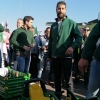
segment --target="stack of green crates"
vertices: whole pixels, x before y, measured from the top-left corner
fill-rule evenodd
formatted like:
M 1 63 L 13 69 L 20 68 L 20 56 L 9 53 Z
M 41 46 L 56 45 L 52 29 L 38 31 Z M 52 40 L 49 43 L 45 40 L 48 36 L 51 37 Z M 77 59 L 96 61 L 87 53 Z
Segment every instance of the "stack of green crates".
M 21 96 L 23 94 L 24 84 L 25 81 L 30 79 L 30 75 L 28 74 L 23 73 L 19 72 L 19 73 L 23 74 L 17 77 L 9 77 L 5 76 L 5 77 L 0 76 L 0 97 L 4 98 L 6 100 L 8 98 L 12 98 L 17 96 Z

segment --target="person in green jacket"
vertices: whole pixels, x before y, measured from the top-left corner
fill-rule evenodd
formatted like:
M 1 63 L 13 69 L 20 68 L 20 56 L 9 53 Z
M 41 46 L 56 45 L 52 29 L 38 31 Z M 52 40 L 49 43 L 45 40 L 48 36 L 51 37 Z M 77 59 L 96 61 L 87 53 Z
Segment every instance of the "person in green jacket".
M 0 32 L 3 32 L 4 31 L 4 27 L 0 24 Z
M 34 38 L 33 40 L 33 35 L 31 31 L 30 32 L 29 28 L 32 27 L 33 22 L 33 18 L 30 16 L 25 16 L 23 20 L 24 25 L 23 26 L 23 27 L 16 29 L 13 34 L 11 40 L 10 38 L 10 42 L 14 45 L 16 54 L 17 63 L 18 65 L 17 70 L 21 72 L 28 73 L 29 66 L 30 60 L 30 50 L 33 46 L 34 48 L 35 42 Z
M 96 48 L 96 44 L 98 40 L 100 37 L 100 21 L 98 21 L 98 22 L 94 27 L 90 33 L 89 37 L 88 37 L 86 42 L 82 53 L 81 58 L 78 64 L 79 66 L 80 71 L 83 72 L 84 72 L 84 69 L 86 72 L 89 62 L 89 61 L 92 57 L 93 59 L 91 63 L 91 66 L 89 80 L 87 95 L 86 97 L 87 99 L 92 97 L 95 96 L 100 96 L 100 42 Z
M 0 40 L 2 40 L 3 38 L 3 34 L 2 36 L 3 33 L 2 32 L 4 31 L 4 27 L 0 24 L 0 33 L 1 31 L 0 36 Z M 0 48 L 0 69 L 1 67 L 2 60 L 1 51 L 1 46 Z M 2 41 L 0 41 L 0 42 L 1 42 Z
M 52 60 L 52 67 L 54 72 L 55 82 L 55 92 L 57 92 L 61 91 L 61 74 L 63 69 L 64 77 L 66 81 L 67 89 L 68 87 L 68 85 L 71 73 L 72 63 L 72 55 L 75 48 L 81 46 L 82 42 L 82 36 L 78 29 L 78 27 L 76 23 L 72 20 L 67 17 L 66 14 L 66 3 L 63 1 L 59 1 L 61 2 L 58 2 L 56 7 L 57 17 L 59 18 L 56 18 L 56 22 L 53 23 L 51 27 L 50 36 L 49 44 L 48 49 L 48 56 L 47 61 Z M 60 100 L 61 96 L 61 95 L 57 95 L 57 96 Z

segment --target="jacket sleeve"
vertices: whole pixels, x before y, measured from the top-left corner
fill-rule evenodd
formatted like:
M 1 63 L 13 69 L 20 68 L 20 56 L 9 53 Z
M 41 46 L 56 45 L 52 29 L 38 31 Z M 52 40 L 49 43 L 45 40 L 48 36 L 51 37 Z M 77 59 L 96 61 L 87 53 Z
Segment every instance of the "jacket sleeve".
M 10 41 L 12 37 L 14 32 L 16 31 L 14 30 L 11 34 L 9 40 Z
M 0 32 L 3 32 L 4 31 L 4 27 L 0 24 Z
M 12 37 L 10 39 L 10 43 L 16 46 L 23 48 L 24 44 L 17 42 L 17 38 L 19 34 L 16 29 L 13 33 Z
M 74 22 L 73 25 L 72 31 L 72 35 L 75 40 L 72 44 L 71 46 L 74 50 L 76 47 L 80 47 L 82 44 L 82 34 L 79 32 L 77 24 Z
M 52 52 L 51 54 L 52 42 L 52 27 L 51 25 L 50 35 L 48 47 L 48 52 L 47 57 L 50 58 L 51 58 Z
M 96 48 L 96 44 L 98 40 L 100 37 L 100 20 L 94 27 L 90 33 L 89 37 L 88 37 L 83 50 L 82 55 L 81 57 L 88 60 L 91 59 L 93 55 Z
M 32 38 L 32 42 L 31 45 L 32 43 L 35 47 L 36 43 L 34 37 Z

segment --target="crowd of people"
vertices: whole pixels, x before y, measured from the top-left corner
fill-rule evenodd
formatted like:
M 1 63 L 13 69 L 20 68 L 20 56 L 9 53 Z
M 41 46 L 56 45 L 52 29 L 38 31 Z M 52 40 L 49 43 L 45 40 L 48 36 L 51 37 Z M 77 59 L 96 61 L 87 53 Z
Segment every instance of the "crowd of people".
M 14 67 L 13 65 L 14 70 L 19 71 L 25 73 L 29 73 L 31 74 L 31 78 L 42 78 L 42 74 L 45 73 L 45 81 L 49 86 L 51 79 L 51 73 L 53 72 L 54 75 L 55 93 L 61 91 L 61 84 L 63 84 L 63 80 L 67 81 L 66 82 L 66 86 L 64 87 L 68 88 L 70 85 L 70 79 L 72 79 L 72 72 L 75 77 L 74 84 L 74 89 L 78 89 L 79 80 L 83 75 L 84 81 L 84 86 L 87 90 L 87 94 L 86 98 L 90 98 L 94 96 L 100 96 L 99 92 L 100 86 L 100 71 L 99 73 L 100 67 L 100 39 L 99 41 L 100 35 L 100 20 L 92 30 L 92 32 L 88 26 L 79 29 L 77 25 L 73 20 L 69 19 L 66 15 L 66 3 L 63 1 L 61 1 L 57 3 L 56 8 L 57 17 L 54 22 L 51 26 L 46 28 L 43 35 L 39 35 L 35 33 L 35 29 L 33 26 L 32 27 L 34 18 L 30 16 L 25 16 L 22 20 L 20 17 L 17 21 L 17 29 L 15 29 L 11 34 L 9 29 L 4 29 L 4 28 L 0 23 L 0 67 L 3 68 L 9 66 L 11 66 L 12 62 L 14 63 Z M 61 99 L 61 94 L 57 94 L 56 96 L 60 99 Z

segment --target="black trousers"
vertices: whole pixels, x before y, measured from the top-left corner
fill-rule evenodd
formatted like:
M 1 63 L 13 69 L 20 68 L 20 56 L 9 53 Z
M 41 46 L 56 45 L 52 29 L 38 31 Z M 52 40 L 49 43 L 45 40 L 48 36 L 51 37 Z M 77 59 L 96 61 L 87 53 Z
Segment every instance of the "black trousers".
M 65 82 L 66 80 L 66 85 L 67 87 L 70 79 L 71 73 L 72 63 L 72 59 L 70 58 L 52 58 L 52 66 L 54 74 L 55 80 L 55 92 L 57 92 L 61 91 L 61 79 L 62 71 L 63 71 Z
M 31 53 L 31 61 L 30 65 L 29 72 L 30 73 L 32 78 L 37 78 L 38 70 L 38 65 L 37 67 L 38 63 L 38 55 L 33 53 Z

